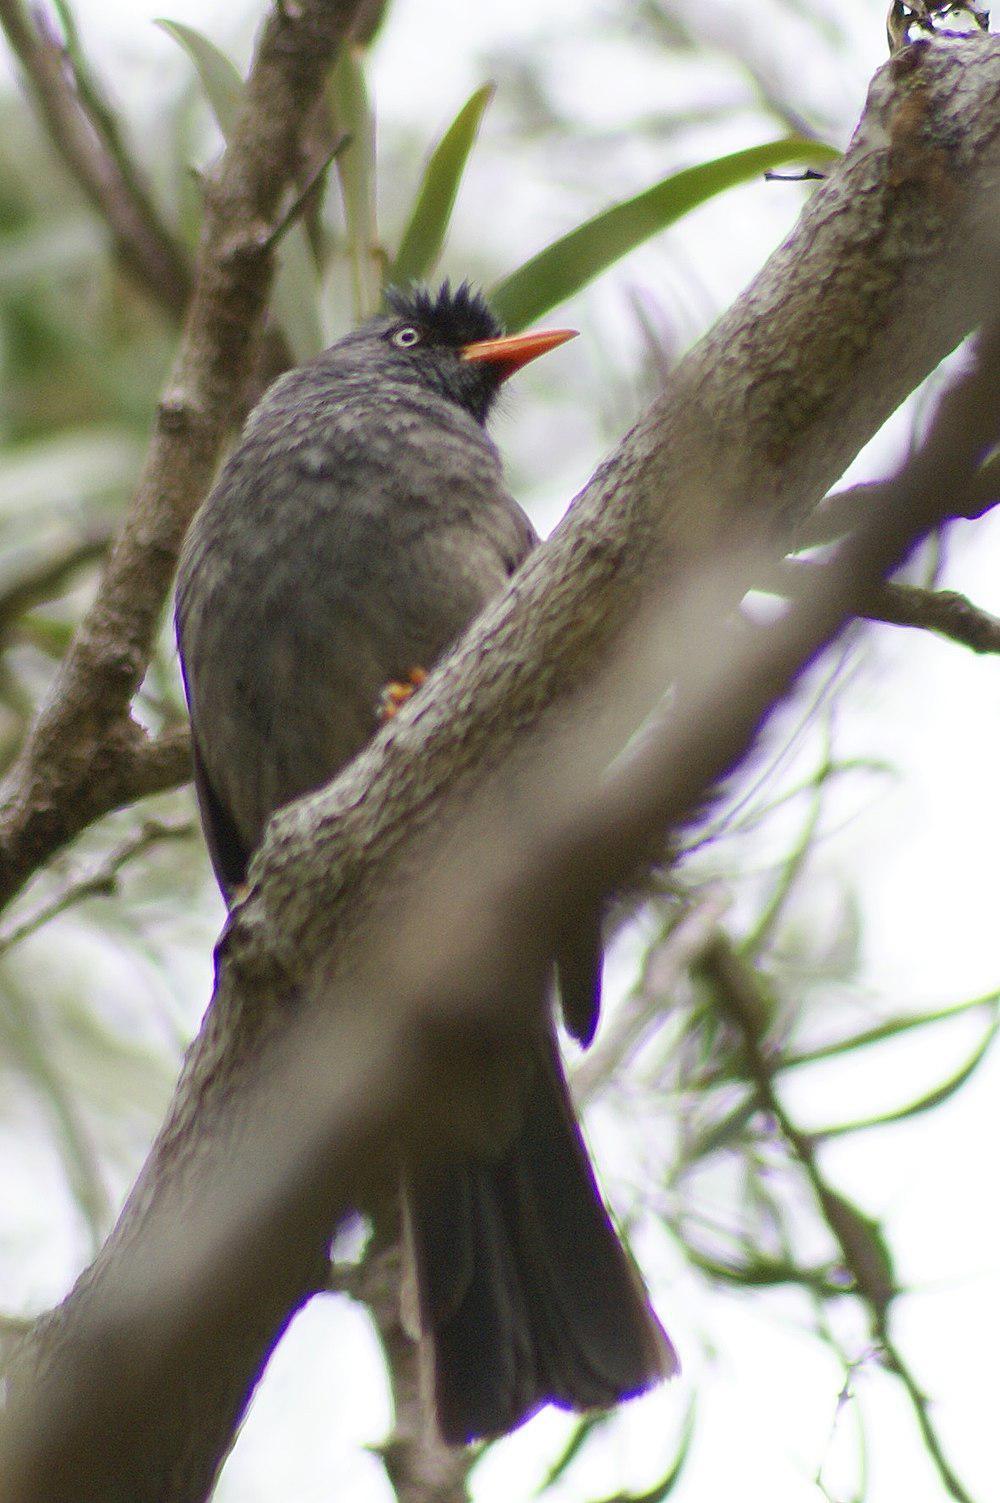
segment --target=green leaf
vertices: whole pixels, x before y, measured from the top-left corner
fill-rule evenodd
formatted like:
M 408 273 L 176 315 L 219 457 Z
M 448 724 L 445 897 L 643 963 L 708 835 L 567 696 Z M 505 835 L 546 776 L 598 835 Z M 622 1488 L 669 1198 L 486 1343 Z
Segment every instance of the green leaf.
M 277 264 L 271 300 L 275 315 L 287 338 L 296 363 L 310 359 L 322 349 L 325 342 L 319 312 L 319 280 L 315 260 L 307 231 L 300 222 L 290 226 L 282 237 L 277 253 Z
M 359 321 L 377 308 L 381 292 L 380 256 L 375 205 L 375 136 L 373 119 L 366 88 L 360 49 L 349 46 L 343 49 L 329 82 L 327 95 L 335 132 L 348 138 L 347 146 L 337 154 L 336 164 L 344 207 L 355 316 Z
M 196 30 L 182 23 L 166 19 L 158 19 L 155 23 L 183 47 L 195 66 L 205 94 L 223 135 L 227 140 L 232 133 L 243 97 L 244 82 L 236 66 L 213 42 Z
M 936 1108 L 953 1096 L 971 1077 L 983 1061 L 1000 1031 L 1000 1018 L 994 1016 L 982 1039 L 962 1066 L 938 1086 L 905 1106 L 874 1117 L 856 1120 L 817 1130 L 812 1135 L 817 1142 L 844 1136 L 903 1121 Z
M 495 84 L 489 83 L 475 91 L 459 112 L 430 157 L 399 250 L 387 274 L 387 281 L 404 284 L 426 278 L 436 263 L 442 250 L 459 186 L 485 110 L 495 92 Z
M 296 223 L 283 235 L 278 252 L 274 286 L 271 299 L 276 318 L 288 340 L 295 359 L 300 362 L 316 354 L 323 344 L 318 308 L 318 281 L 315 264 L 304 228 Z M 156 23 L 182 46 L 193 62 L 208 101 L 224 137 L 228 141 L 236 122 L 244 91 L 243 79 L 233 62 L 201 33 L 181 23 L 161 19 Z
M 826 160 L 839 155 L 833 147 L 799 137 L 792 137 L 755 147 L 676 172 L 638 195 L 614 205 L 553 243 L 511 274 L 489 293 L 491 304 L 510 332 L 519 330 L 572 295 L 629 252 L 713 196 L 787 162 Z
M 892 1255 L 879 1223 L 863 1212 L 848 1198 L 825 1184 L 814 1186 L 827 1223 L 840 1245 L 848 1272 L 852 1275 L 858 1292 L 875 1310 L 884 1315 L 897 1292 Z
M 536 1496 L 540 1496 L 553 1487 L 563 1476 L 593 1433 L 608 1424 L 610 1417 L 609 1412 L 600 1412 L 585 1415 L 578 1419 L 569 1440 L 538 1488 Z
M 947 1022 L 955 1018 L 966 1016 L 969 1012 L 986 1008 L 995 1014 L 1000 1006 L 1000 993 L 993 992 L 983 996 L 923 1013 L 895 1016 L 874 1027 L 826 1044 L 785 1055 L 780 1061 L 780 1069 L 786 1070 L 828 1059 L 881 1043 L 916 1029 Z

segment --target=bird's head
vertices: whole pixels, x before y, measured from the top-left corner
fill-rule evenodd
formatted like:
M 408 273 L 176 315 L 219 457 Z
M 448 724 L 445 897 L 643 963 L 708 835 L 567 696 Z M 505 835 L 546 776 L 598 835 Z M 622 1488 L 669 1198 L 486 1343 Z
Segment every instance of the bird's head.
M 522 366 L 573 337 L 576 331 L 561 329 L 506 335 L 483 295 L 464 282 L 453 290 L 447 281 L 435 294 L 423 288 L 389 289 L 385 298 L 388 312 L 370 321 L 354 337 L 377 342 L 379 370 L 398 379 L 426 384 L 466 409 L 480 422 L 484 422 L 503 382 Z

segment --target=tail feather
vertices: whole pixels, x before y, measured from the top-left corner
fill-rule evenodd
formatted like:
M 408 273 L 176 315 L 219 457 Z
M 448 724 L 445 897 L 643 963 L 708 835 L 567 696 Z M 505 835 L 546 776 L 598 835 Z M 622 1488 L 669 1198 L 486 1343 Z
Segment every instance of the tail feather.
M 604 1207 L 573 1111 L 553 1040 L 550 1056 L 540 1059 L 526 1099 L 521 1132 L 495 1161 L 471 1163 L 409 1187 L 409 1221 L 423 1331 L 431 1345 L 437 1418 L 442 1437 L 453 1444 L 506 1433 L 546 1402 L 581 1410 L 610 1407 L 677 1371 L 677 1358 L 650 1305 L 643 1284 Z

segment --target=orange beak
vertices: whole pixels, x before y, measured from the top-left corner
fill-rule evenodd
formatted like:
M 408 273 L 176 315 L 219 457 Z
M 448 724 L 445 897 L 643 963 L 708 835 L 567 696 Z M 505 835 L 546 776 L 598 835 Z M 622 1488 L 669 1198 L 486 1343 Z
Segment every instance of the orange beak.
M 539 330 L 477 341 L 467 345 L 460 350 L 462 360 L 490 363 L 498 372 L 501 380 L 505 380 L 529 362 L 577 336 L 578 331 L 567 329 L 554 330 Z

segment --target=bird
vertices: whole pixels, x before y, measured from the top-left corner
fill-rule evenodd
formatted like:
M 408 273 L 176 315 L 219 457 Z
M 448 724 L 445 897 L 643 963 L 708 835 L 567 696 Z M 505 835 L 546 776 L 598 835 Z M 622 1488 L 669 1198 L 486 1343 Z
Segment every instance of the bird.
M 281 376 L 262 397 L 190 528 L 179 562 L 175 623 L 192 728 L 194 782 L 207 845 L 223 896 L 232 904 L 273 811 L 326 783 L 365 746 L 506 583 L 540 540 L 527 516 L 506 488 L 499 454 L 485 426 L 507 377 L 574 335 L 569 329 L 508 334 L 478 289 L 447 284 L 389 289 L 379 312 L 313 359 Z M 449 1446 L 505 1435 L 547 1403 L 579 1412 L 610 1408 L 677 1372 L 677 1356 L 607 1210 L 573 1109 L 548 996 L 539 1000 L 540 1033 L 523 1064 L 516 1126 L 493 1152 L 402 1177 L 406 1239 L 438 1433 Z M 557 960 L 564 1024 L 584 1046 L 594 1036 L 600 1003 L 601 948 L 598 925 L 584 924 Z

